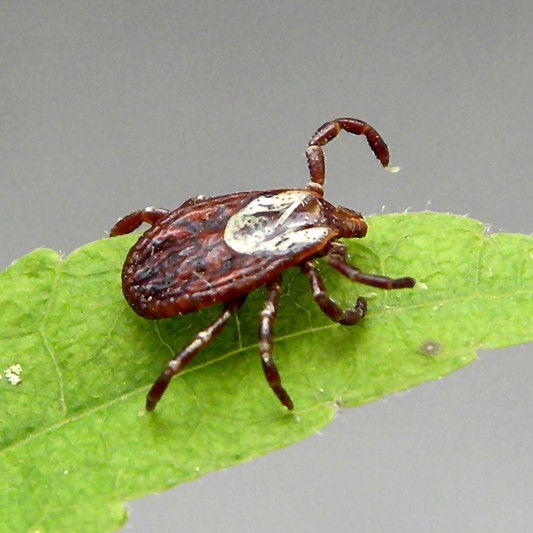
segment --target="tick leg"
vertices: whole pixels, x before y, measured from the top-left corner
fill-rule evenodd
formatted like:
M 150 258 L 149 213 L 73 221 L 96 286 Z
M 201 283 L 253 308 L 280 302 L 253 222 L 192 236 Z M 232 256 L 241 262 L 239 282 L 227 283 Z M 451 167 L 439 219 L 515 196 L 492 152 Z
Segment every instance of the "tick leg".
M 153 411 L 167 388 L 172 377 L 179 373 L 194 357 L 214 339 L 227 324 L 231 316 L 240 308 L 244 301 L 244 298 L 224 304 L 224 309 L 217 319 L 197 334 L 193 341 L 180 352 L 168 363 L 167 367 L 155 382 L 148 393 L 145 408 L 148 411 Z
M 146 209 L 136 211 L 119 219 L 115 224 L 110 231 L 110 235 L 111 237 L 130 233 L 137 229 L 143 222 L 152 225 L 157 222 L 169 213 L 168 210 L 151 207 L 144 208 Z
M 413 288 L 416 282 L 412 277 L 404 277 L 395 279 L 385 276 L 364 273 L 347 262 L 346 253 L 346 247 L 336 242 L 330 249 L 325 258 L 329 265 L 331 266 L 347 278 L 352 281 L 378 288 L 388 290 L 392 289 Z
M 367 303 L 365 298 L 359 297 L 355 305 L 351 308 L 343 311 L 336 302 L 329 296 L 323 280 L 314 264 L 310 261 L 308 261 L 301 266 L 301 269 L 308 279 L 310 283 L 314 300 L 325 314 L 332 320 L 343 325 L 355 325 L 360 319 L 364 317 L 367 309 Z
M 273 341 L 272 332 L 274 323 L 276 319 L 279 305 L 279 300 L 281 289 L 281 278 L 278 278 L 267 284 L 267 288 L 268 294 L 263 308 L 260 315 L 259 340 L 259 346 L 263 370 L 268 383 L 282 404 L 289 410 L 293 410 L 293 403 L 290 397 L 281 384 L 281 379 L 272 355 L 273 351 Z
M 364 135 L 371 149 L 383 166 L 387 167 L 389 163 L 389 151 L 387 145 L 376 130 L 371 126 L 362 120 L 351 118 L 340 118 L 327 122 L 320 127 L 311 138 L 306 149 L 306 155 L 311 181 L 309 188 L 318 192 L 322 192 L 322 186 L 325 180 L 325 159 L 322 147 L 335 138 L 343 130 L 354 135 Z

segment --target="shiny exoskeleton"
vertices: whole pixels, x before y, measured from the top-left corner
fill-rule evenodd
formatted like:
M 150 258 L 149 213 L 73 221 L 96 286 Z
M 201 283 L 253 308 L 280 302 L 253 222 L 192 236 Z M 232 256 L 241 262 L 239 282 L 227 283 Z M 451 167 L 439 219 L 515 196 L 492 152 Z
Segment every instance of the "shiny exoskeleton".
M 267 292 L 266 301 L 260 315 L 259 346 L 263 369 L 269 385 L 284 406 L 292 411 L 293 402 L 283 387 L 273 357 L 273 326 L 277 315 L 281 286 L 281 273 L 291 266 L 299 266 L 309 281 L 314 299 L 323 312 L 334 321 L 344 325 L 353 325 L 365 316 L 367 307 L 366 300 L 360 296 L 352 308 L 344 310 L 329 296 L 313 259 L 323 256 L 327 263 L 350 280 L 382 289 L 412 288 L 416 281 L 409 277 L 394 279 L 385 276 L 363 273 L 347 261 L 346 247 L 338 238 L 364 238 L 368 227 L 360 214 L 347 208 L 334 206 L 323 198 L 325 167 L 323 147 L 343 130 L 355 135 L 364 135 L 375 155 L 385 168 L 389 164 L 389 154 L 387 146 L 375 129 L 359 119 L 341 118 L 326 123 L 317 130 L 308 143 L 306 154 L 311 180 L 306 189 L 286 189 L 235 193 L 213 198 L 198 197 L 189 200 L 173 212 L 152 208 L 136 211 L 119 220 L 111 230 L 111 236 L 131 233 L 144 222 L 152 225 L 131 249 L 124 264 L 122 276 L 123 292 L 127 301 L 136 313 L 147 319 L 165 318 L 192 312 L 207 306 L 222 303 L 223 309 L 219 316 L 170 361 L 147 395 L 146 410 L 152 411 L 165 391 L 172 377 L 180 372 L 222 329 L 243 303 L 248 293 L 264 285 Z

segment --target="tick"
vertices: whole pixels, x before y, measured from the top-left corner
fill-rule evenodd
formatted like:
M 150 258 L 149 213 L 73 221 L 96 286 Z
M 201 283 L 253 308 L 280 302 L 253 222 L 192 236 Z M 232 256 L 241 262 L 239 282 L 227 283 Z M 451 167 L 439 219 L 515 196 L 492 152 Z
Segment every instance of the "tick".
M 324 199 L 325 163 L 323 147 L 343 130 L 354 135 L 363 135 L 377 158 L 385 168 L 389 163 L 388 147 L 376 130 L 364 121 L 351 118 L 339 118 L 322 125 L 310 139 L 305 152 L 310 175 L 310 183 L 304 189 L 283 189 L 235 193 L 211 198 L 200 196 L 188 200 L 174 211 L 151 208 L 136 211 L 118 220 L 109 234 L 115 236 L 130 233 L 144 223 L 152 225 L 129 251 L 122 270 L 123 293 L 128 303 L 137 314 L 146 319 L 161 319 L 189 313 L 217 304 L 224 304 L 221 313 L 172 359 L 148 392 L 145 410 L 152 411 L 162 397 L 172 377 L 179 373 L 194 357 L 216 337 L 242 305 L 250 292 L 262 286 L 266 286 L 266 299 L 259 318 L 259 351 L 266 380 L 281 403 L 289 410 L 293 410 L 293 402 L 283 386 L 273 358 L 273 327 L 277 316 L 282 283 L 281 274 L 290 267 L 298 266 L 309 281 L 313 298 L 322 311 L 333 321 L 346 326 L 354 325 L 365 316 L 367 305 L 366 299 L 360 296 L 351 308 L 343 310 L 329 295 L 314 260 L 322 256 L 329 265 L 351 281 L 387 290 L 414 287 L 415 279 L 408 277 L 394 279 L 380 275 L 364 273 L 348 262 L 346 245 L 338 239 L 363 238 L 368 229 L 361 214 L 345 207 L 335 206 Z

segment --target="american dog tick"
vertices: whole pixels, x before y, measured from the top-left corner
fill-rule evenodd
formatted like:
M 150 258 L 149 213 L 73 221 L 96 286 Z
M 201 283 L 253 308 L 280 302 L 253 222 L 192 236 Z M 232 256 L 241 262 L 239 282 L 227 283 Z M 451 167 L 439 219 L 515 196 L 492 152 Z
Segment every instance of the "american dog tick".
M 343 130 L 354 135 L 364 135 L 371 149 L 384 167 L 389 165 L 388 147 L 375 129 L 360 119 L 342 118 L 324 123 L 308 141 L 306 155 L 311 180 L 306 189 L 284 189 L 235 193 L 213 198 L 199 197 L 190 199 L 174 211 L 151 208 L 136 211 L 120 219 L 110 231 L 111 236 L 131 233 L 144 222 L 152 225 L 129 251 L 122 272 L 123 293 L 128 303 L 138 315 L 147 319 L 160 319 L 188 313 L 222 302 L 223 309 L 219 316 L 173 358 L 147 394 L 146 410 L 153 411 L 172 379 L 225 327 L 231 317 L 242 305 L 248 293 L 264 285 L 267 292 L 265 304 L 260 314 L 259 347 L 264 374 L 268 383 L 282 404 L 289 410 L 293 410 L 293 402 L 284 388 L 272 356 L 273 346 L 272 330 L 277 314 L 281 288 L 281 273 L 290 267 L 298 266 L 309 280 L 314 300 L 325 314 L 335 322 L 348 326 L 356 324 L 366 314 L 367 304 L 363 297 L 359 297 L 353 307 L 343 311 L 329 295 L 313 260 L 320 257 L 349 280 L 387 290 L 413 287 L 416 281 L 409 277 L 394 279 L 379 275 L 364 273 L 348 263 L 346 247 L 338 238 L 363 238 L 368 230 L 362 215 L 347 208 L 334 206 L 323 198 L 323 186 L 325 179 L 325 161 L 323 147 Z

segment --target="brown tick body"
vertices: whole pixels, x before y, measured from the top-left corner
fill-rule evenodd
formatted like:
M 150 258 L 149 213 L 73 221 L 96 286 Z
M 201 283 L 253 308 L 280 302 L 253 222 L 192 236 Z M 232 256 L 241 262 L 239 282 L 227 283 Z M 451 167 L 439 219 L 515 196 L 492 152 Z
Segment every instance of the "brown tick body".
M 372 127 L 358 119 L 344 118 L 325 123 L 309 141 L 306 153 L 311 181 L 306 189 L 288 189 L 235 193 L 213 198 L 198 197 L 189 200 L 173 212 L 151 208 L 137 211 L 119 220 L 109 233 L 114 236 L 132 232 L 144 222 L 152 225 L 129 251 L 123 268 L 122 279 L 124 296 L 135 312 L 146 319 L 166 318 L 191 312 L 223 302 L 224 308 L 216 320 L 196 335 L 192 342 L 175 356 L 148 392 L 146 410 L 153 410 L 173 377 L 203 348 L 217 335 L 243 303 L 248 293 L 263 285 L 267 288 L 267 297 L 260 316 L 259 345 L 263 368 L 267 381 L 283 405 L 293 410 L 293 402 L 283 387 L 272 356 L 273 348 L 272 330 L 277 314 L 281 285 L 281 273 L 290 267 L 298 265 L 309 280 L 314 299 L 324 313 L 334 321 L 344 325 L 353 325 L 366 314 L 366 300 L 360 297 L 351 309 L 343 310 L 330 298 L 313 260 L 323 256 L 328 264 L 350 280 L 383 289 L 412 288 L 416 281 L 408 277 L 393 279 L 383 276 L 363 273 L 347 262 L 345 245 L 339 242 L 338 238 L 363 238 L 368 228 L 360 214 L 344 207 L 335 207 L 323 198 L 325 163 L 322 147 L 344 130 L 355 135 L 364 135 L 374 153 L 384 167 L 388 167 L 389 153 L 386 144 Z

